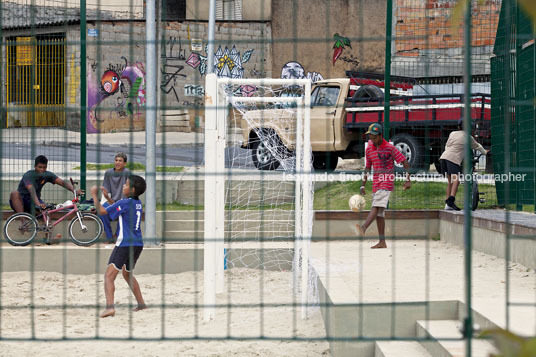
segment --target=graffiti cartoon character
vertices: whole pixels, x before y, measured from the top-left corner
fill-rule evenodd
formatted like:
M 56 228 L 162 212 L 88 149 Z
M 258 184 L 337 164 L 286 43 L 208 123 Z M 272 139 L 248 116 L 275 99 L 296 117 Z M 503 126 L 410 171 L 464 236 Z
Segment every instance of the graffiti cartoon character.
M 101 84 L 102 88 L 106 93 L 110 95 L 115 93 L 119 90 L 120 84 L 119 76 L 115 71 L 111 70 L 107 70 L 103 75 L 101 78 Z
M 296 62 L 288 62 L 283 66 L 281 74 L 281 78 L 284 79 L 300 79 L 305 78 L 305 71 L 303 67 L 300 63 Z
M 312 80 L 313 82 L 318 81 L 323 79 L 323 77 L 320 73 L 314 72 L 308 72 L 306 73 L 304 67 L 300 63 L 293 61 L 286 63 L 283 67 L 281 71 L 281 79 L 300 79 L 307 78 Z

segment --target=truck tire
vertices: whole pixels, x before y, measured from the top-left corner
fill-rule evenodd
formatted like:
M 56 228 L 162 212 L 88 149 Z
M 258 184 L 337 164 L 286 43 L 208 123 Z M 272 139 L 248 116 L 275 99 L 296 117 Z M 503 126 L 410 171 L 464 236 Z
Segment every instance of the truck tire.
M 319 170 L 334 171 L 337 166 L 338 162 L 338 157 L 335 153 L 331 152 L 313 152 L 313 167 L 315 170 Z
M 354 99 L 368 99 L 368 101 L 378 101 L 383 100 L 384 96 L 384 94 L 382 90 L 378 87 L 374 85 L 365 85 L 363 86 L 362 86 L 358 89 L 356 91 L 352 97 Z
M 423 156 L 423 148 L 419 141 L 413 136 L 409 134 L 402 133 L 394 136 L 391 140 L 396 148 L 407 158 L 410 168 L 416 170 L 422 168 Z M 401 168 L 403 165 L 396 164 L 396 168 Z
M 252 160 L 255 166 L 259 170 L 273 170 L 277 169 L 280 165 L 280 163 L 274 156 L 267 147 L 265 142 L 256 137 L 251 141 L 250 146 L 251 150 Z M 277 136 L 276 140 L 281 141 Z

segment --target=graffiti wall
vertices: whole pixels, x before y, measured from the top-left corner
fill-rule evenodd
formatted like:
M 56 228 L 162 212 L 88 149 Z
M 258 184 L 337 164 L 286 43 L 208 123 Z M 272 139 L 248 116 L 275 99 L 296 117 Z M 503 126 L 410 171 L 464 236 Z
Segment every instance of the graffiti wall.
M 385 26 L 386 2 L 381 0 L 350 1 L 344 0 L 295 0 L 290 6 L 288 1 L 282 0 L 272 0 L 273 62 L 274 68 L 281 69 L 283 78 L 288 72 L 296 71 L 297 77 L 317 79 L 321 77 L 326 78 L 346 77 L 346 71 L 383 72 L 385 60 Z M 291 33 L 293 41 L 287 41 Z
M 144 112 L 145 100 L 145 72 L 143 62 L 129 63 L 128 58 L 122 57 L 122 63 L 110 64 L 99 77 L 98 70 L 98 65 L 94 63 L 88 68 L 88 92 L 87 104 L 88 108 L 87 129 L 88 133 L 121 131 L 127 129 L 141 130 L 145 128 L 145 116 Z
M 320 73 L 314 72 L 306 72 L 304 68 L 300 63 L 292 61 L 293 62 L 287 62 L 283 67 L 281 71 L 281 79 L 301 79 L 306 78 L 311 79 L 314 83 L 314 81 L 318 81 L 324 79 Z
M 100 32 L 92 31 L 93 37 L 88 37 L 88 95 L 87 102 L 88 108 L 87 123 L 88 133 L 136 130 L 145 130 L 145 84 L 146 76 L 144 47 L 137 45 L 133 49 L 126 45 L 119 47 L 97 45 L 100 38 L 107 35 L 116 36 L 115 40 L 121 41 L 130 30 L 128 25 L 103 23 Z M 186 24 L 168 23 L 159 52 L 158 95 L 161 110 L 178 109 L 191 111 L 190 116 L 193 121 L 196 116 L 204 115 L 204 95 L 208 56 L 207 51 L 206 24 Z M 248 44 L 247 39 L 252 40 L 246 34 L 261 32 L 271 34 L 266 24 L 250 23 L 226 24 L 220 27 L 221 34 L 216 34 L 216 44 L 214 52 L 214 69 L 217 76 L 232 78 L 256 78 L 271 76 L 270 44 L 260 44 L 256 41 Z M 243 27 L 245 31 L 237 31 L 245 35 L 233 35 L 234 44 L 222 35 L 228 31 L 225 27 Z M 246 95 L 255 89 L 244 87 L 242 90 Z

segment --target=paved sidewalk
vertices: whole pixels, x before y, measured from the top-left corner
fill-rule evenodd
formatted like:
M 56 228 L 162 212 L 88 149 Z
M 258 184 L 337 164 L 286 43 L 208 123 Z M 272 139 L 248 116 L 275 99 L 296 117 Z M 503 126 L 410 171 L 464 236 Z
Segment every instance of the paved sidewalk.
M 25 143 L 29 144 L 33 142 L 38 145 L 69 146 L 76 146 L 80 145 L 80 132 L 54 128 L 37 128 L 33 129 L 33 135 L 31 128 L 11 128 L 7 129 L 2 129 L 2 143 L 16 143 L 21 144 Z M 128 132 L 97 134 L 87 134 L 87 145 L 100 145 L 123 147 L 127 145 L 132 145 L 136 147 L 145 147 L 146 137 L 145 131 L 140 131 L 136 132 Z M 156 146 L 181 147 L 185 147 L 200 146 L 204 145 L 204 133 L 165 132 L 167 133 L 156 133 Z

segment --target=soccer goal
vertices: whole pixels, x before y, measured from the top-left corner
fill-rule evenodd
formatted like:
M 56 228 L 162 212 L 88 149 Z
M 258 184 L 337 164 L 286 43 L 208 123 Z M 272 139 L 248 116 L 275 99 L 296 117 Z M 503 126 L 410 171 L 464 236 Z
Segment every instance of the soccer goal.
M 204 319 L 208 320 L 215 317 L 216 293 L 224 292 L 224 273 L 226 269 L 241 268 L 293 271 L 292 288 L 295 295 L 300 295 L 302 306 L 302 317 L 306 317 L 306 308 L 309 297 L 309 258 L 308 251 L 312 228 L 313 188 L 311 178 L 312 156 L 310 140 L 310 103 L 311 81 L 306 79 L 240 79 L 218 78 L 213 73 L 206 77 L 205 102 L 205 120 L 204 243 Z

